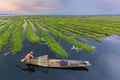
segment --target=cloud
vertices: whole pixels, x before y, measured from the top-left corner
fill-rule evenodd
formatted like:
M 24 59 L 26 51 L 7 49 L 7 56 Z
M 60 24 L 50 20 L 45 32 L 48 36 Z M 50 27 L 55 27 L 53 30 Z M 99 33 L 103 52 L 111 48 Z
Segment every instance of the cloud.
M 76 14 L 78 15 L 83 14 L 87 14 L 87 15 L 91 14 L 95 15 L 93 14 L 118 14 L 120 13 L 120 9 L 119 9 L 120 7 L 119 2 L 120 4 L 120 0 L 98 0 L 100 1 L 96 0 L 0 0 L 0 13 L 10 13 L 25 14 L 25 13 L 32 14 L 36 13 L 39 14 L 46 14 L 44 13 L 49 14 Z
M 95 7 L 95 9 L 101 13 L 120 13 L 120 8 L 119 10 L 120 6 L 119 3 L 120 5 L 120 0 L 98 0 L 100 1 L 93 0 L 93 4 Z
M 42 14 L 43 12 L 43 14 L 47 13 L 51 13 L 52 12 L 57 11 L 56 3 L 58 3 L 56 1 L 58 0 L 29 0 L 29 2 L 28 4 L 28 0 L 25 1 L 25 0 L 21 0 L 21 2 L 19 2 L 19 6 L 23 9 L 21 10 L 29 14 L 31 13 L 32 14 Z M 24 3 L 22 2 L 24 1 Z
M 5 2 L 0 2 L 0 10 L 8 10 L 9 11 L 14 10 L 12 11 L 17 10 L 21 9 L 16 3 L 12 2 L 7 2 L 3 1 Z
M 10 13 L 11 14 L 12 13 L 13 14 L 17 12 L 17 11 L 21 11 L 23 9 L 15 2 L 4 1 L 0 1 L 0 13 L 4 13 L 2 14 L 6 13 Z
M 38 14 L 42 12 L 55 11 L 56 10 L 55 3 L 54 1 L 58 1 L 56 0 L 50 0 L 52 1 L 48 0 L 18 0 L 20 1 L 16 0 L 8 0 L 10 1 L 6 0 L 1 0 L 0 3 L 0 13 L 3 12 L 8 12 L 20 14 L 29 13 L 29 14 L 32 13 L 37 13 Z

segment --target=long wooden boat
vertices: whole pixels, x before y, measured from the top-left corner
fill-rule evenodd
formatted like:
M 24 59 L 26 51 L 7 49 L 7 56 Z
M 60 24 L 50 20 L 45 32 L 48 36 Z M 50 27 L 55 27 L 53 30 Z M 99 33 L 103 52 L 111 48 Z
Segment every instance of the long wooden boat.
M 34 59 L 30 59 L 30 63 L 29 64 L 35 65 L 43 67 L 47 67 L 56 68 L 63 68 L 76 67 L 80 67 L 91 66 L 90 62 L 88 61 L 80 61 L 72 60 L 58 59 L 50 59 L 49 60 L 48 55 L 43 55 L 45 56 L 41 56 Z

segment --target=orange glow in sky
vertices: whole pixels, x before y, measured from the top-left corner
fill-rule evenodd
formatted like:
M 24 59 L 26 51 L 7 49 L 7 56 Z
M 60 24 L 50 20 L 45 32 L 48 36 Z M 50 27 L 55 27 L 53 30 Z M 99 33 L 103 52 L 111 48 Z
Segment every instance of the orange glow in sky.
M 21 1 L 20 3 L 17 1 L 10 1 L 4 0 L 2 1 L 0 0 L 0 13 L 4 13 L 2 14 L 7 13 L 29 13 L 43 11 L 47 11 L 54 10 L 54 8 L 53 7 L 43 6 L 36 6 L 30 5 L 33 3 L 30 4 L 25 2 L 24 4 L 21 4 Z
M 3 11 L 8 10 L 9 11 L 13 11 L 21 9 L 20 8 L 16 3 L 12 2 L 3 1 L 1 2 L 0 3 L 0 12 Z

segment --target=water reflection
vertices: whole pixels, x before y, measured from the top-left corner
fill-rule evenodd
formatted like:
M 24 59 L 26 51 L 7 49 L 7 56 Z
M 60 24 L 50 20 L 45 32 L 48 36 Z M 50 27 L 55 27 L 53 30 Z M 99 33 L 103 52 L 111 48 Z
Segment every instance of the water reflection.
M 52 68 L 55 69 L 61 69 L 66 70 L 70 70 L 83 71 L 88 71 L 88 68 L 84 67 L 74 67 L 70 68 Z
M 17 67 L 24 71 L 28 71 L 28 72 L 32 73 L 36 71 L 34 67 L 33 66 L 27 65 L 27 67 L 25 68 L 19 65 L 16 65 L 16 67 Z
M 104 37 L 103 36 L 103 40 L 109 42 L 116 44 L 119 42 L 120 42 L 120 36 L 118 35 L 113 34 L 115 35 Z

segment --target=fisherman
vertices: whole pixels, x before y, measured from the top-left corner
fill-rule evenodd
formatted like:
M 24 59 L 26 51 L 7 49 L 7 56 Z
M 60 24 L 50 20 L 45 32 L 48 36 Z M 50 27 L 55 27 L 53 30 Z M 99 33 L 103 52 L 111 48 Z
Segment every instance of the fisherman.
M 34 58 L 33 53 L 32 51 L 30 52 L 22 59 L 21 58 L 21 62 L 25 62 L 25 60 L 27 64 L 28 63 L 30 62 L 30 58 Z

